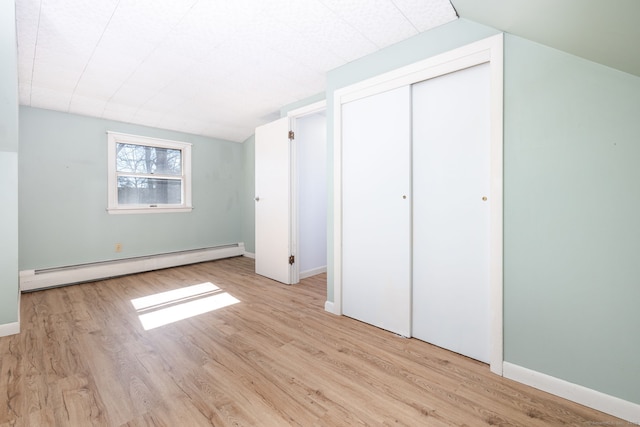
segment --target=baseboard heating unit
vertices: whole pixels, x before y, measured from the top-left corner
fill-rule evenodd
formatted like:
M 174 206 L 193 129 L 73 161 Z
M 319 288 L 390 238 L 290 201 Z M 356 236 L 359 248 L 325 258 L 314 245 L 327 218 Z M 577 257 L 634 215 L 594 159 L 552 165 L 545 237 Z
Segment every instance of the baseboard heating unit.
M 98 280 L 130 274 L 161 269 L 243 255 L 245 251 L 244 243 L 237 243 L 228 245 L 160 254 L 156 255 L 137 257 L 54 268 L 41 269 L 20 271 L 20 288 L 22 292 L 38 290 L 51 287 L 74 284 Z

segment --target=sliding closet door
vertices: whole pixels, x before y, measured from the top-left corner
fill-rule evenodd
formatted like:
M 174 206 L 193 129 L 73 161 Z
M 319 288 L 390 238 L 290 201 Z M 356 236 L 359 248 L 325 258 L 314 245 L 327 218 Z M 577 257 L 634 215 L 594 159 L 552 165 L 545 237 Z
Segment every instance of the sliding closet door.
M 410 269 L 410 165 L 410 87 L 404 87 L 347 103 L 342 108 L 342 244 L 342 267 L 343 271 L 342 300 L 344 314 L 387 330 L 406 336 L 410 335 L 410 306 L 411 302 Z
M 484 64 L 442 76 L 413 85 L 413 315 L 412 336 L 484 362 L 489 362 L 490 323 L 489 318 L 489 217 L 490 138 L 489 115 L 490 107 L 489 64 Z

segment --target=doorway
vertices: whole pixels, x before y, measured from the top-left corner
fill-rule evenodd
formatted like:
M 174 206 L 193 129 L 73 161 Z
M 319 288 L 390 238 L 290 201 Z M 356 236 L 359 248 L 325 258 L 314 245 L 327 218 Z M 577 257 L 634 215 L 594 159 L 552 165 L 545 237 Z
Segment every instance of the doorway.
M 302 278 L 309 277 L 326 271 L 326 214 L 327 206 L 326 183 L 326 103 L 322 101 L 290 112 L 286 117 L 256 128 L 255 170 L 256 190 L 255 198 L 256 214 L 255 230 L 256 236 L 256 273 L 286 284 L 296 284 Z
M 296 158 L 296 177 L 297 211 L 297 265 L 299 280 L 326 272 L 327 258 L 327 185 L 326 170 L 327 166 L 326 157 L 326 112 L 324 110 L 293 119 L 292 128 L 294 129 Z

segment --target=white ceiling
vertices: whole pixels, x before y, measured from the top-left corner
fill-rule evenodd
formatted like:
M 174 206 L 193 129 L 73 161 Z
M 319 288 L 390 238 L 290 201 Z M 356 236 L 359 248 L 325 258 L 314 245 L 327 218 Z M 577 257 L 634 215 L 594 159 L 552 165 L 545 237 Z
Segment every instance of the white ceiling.
M 20 104 L 25 105 L 239 141 L 251 136 L 256 126 L 278 117 L 280 107 L 324 91 L 327 71 L 456 18 L 456 13 L 448 0 L 16 0 Z

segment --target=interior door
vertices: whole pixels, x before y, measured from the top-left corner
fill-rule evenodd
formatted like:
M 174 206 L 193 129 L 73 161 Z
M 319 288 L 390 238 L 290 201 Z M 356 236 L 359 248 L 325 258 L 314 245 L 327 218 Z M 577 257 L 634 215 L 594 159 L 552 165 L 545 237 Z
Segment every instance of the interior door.
M 410 138 L 411 134 L 410 97 L 410 87 L 407 86 L 343 104 L 342 113 L 342 301 L 343 314 L 404 336 L 410 336 L 411 273 L 410 242 Z
M 489 231 L 490 123 L 490 64 L 482 64 L 413 85 L 413 305 L 412 336 L 484 362 L 489 362 L 490 323 L 489 312 Z
M 292 284 L 292 268 L 289 262 L 292 238 L 291 233 L 291 157 L 290 142 L 288 138 L 289 126 L 289 119 L 286 117 L 256 128 L 255 139 L 255 261 L 256 273 L 286 284 Z

